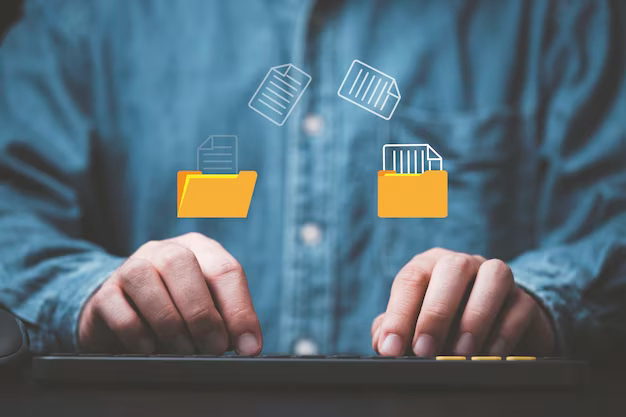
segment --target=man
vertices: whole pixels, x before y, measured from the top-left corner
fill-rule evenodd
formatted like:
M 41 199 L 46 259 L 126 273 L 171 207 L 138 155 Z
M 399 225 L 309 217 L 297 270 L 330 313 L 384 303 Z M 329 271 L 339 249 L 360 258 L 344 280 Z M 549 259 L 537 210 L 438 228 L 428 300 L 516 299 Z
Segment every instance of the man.
M 265 1 L 250 2 L 94 1 L 32 1 L 26 3 L 23 20 L 7 35 L 0 52 L 0 301 L 27 322 L 36 351 L 64 350 L 202 353 L 319 352 L 376 352 L 385 355 L 487 354 L 588 355 L 624 347 L 626 279 L 626 92 L 624 80 L 624 6 L 618 2 Z M 195 169 L 195 149 L 212 133 L 239 136 L 239 166 L 260 175 L 247 219 L 178 219 L 176 215 L 176 171 Z M 443 219 L 378 219 L 376 181 L 382 146 L 387 143 L 428 143 L 443 156 L 449 177 L 449 215 Z M 354 58 L 395 77 L 403 98 L 388 122 L 336 96 L 337 89 Z M 284 126 L 276 126 L 246 106 L 269 68 L 293 62 L 313 79 Z

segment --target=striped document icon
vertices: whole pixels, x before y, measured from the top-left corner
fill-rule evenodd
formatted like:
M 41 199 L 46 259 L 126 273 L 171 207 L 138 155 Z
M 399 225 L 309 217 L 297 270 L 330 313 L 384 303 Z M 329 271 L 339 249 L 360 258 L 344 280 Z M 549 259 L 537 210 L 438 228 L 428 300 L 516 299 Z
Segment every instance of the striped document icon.
M 388 170 L 392 170 L 399 174 L 420 174 L 430 170 L 443 170 L 443 158 L 428 144 L 387 144 L 383 146 L 383 171 Z
M 386 120 L 391 118 L 401 98 L 396 80 L 388 75 L 358 60 L 354 60 L 351 65 L 338 91 L 339 96 L 376 115 Z
M 249 107 L 278 126 L 282 126 L 285 122 L 295 106 L 298 102 L 311 81 L 311 77 L 293 64 L 287 64 L 271 68 L 249 102 Z

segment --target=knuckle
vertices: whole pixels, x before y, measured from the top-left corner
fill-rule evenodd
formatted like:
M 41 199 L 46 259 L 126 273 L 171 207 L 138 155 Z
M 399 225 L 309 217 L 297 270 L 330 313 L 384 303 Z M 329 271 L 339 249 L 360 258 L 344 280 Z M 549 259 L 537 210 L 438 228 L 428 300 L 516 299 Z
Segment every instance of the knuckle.
M 423 290 L 428 286 L 430 275 L 426 268 L 420 261 L 413 258 L 405 267 L 403 273 L 398 275 L 396 279 L 400 281 L 403 284 L 412 287 L 417 290 Z
M 490 275 L 499 280 L 504 280 L 508 282 L 513 282 L 513 275 L 511 270 L 509 266 L 503 261 L 499 259 L 491 259 L 484 262 L 481 266 L 481 270 L 485 270 Z
M 485 323 L 489 321 L 491 317 L 488 311 L 483 309 L 475 308 L 468 308 L 464 313 L 465 318 L 470 326 L 475 326 L 481 323 Z
M 142 286 L 149 280 L 154 272 L 152 264 L 148 261 L 144 259 L 131 257 L 120 267 L 119 272 L 120 279 L 123 285 L 131 285 Z
M 93 299 L 94 304 L 108 304 L 109 300 L 113 297 L 117 295 L 118 293 L 114 287 L 110 285 L 105 284 L 94 294 Z
M 175 307 L 169 305 L 162 308 L 155 313 L 154 318 L 158 326 L 162 329 L 166 331 L 177 332 L 183 325 L 182 320 L 177 313 Z
M 195 324 L 206 323 L 210 322 L 212 318 L 212 309 L 208 306 L 200 306 L 193 309 L 187 314 L 186 321 L 191 324 Z
M 142 245 L 140 248 L 140 250 L 150 251 L 156 248 L 161 245 L 161 241 L 151 240 Z
M 175 244 L 164 244 L 161 250 L 159 261 L 164 269 L 175 269 L 189 264 L 195 261 L 195 256 L 191 250 Z
M 403 334 L 407 330 L 403 330 L 409 325 L 413 326 L 415 323 L 415 318 L 406 313 L 404 309 L 400 309 L 386 314 L 385 320 L 383 324 L 384 329 L 388 332 Z
M 201 233 L 197 232 L 189 232 L 180 237 L 182 239 L 189 242 L 215 242 L 210 238 Z
M 215 270 L 214 279 L 225 279 L 232 278 L 245 275 L 242 266 L 234 258 L 230 257 L 225 257 L 216 265 Z
M 225 310 L 225 316 L 228 317 L 228 320 L 233 323 L 250 323 L 258 321 L 256 315 L 253 310 L 252 310 L 242 303 L 238 305 L 229 306 L 229 308 Z
M 115 317 L 114 322 L 113 330 L 117 332 L 126 332 L 139 329 L 141 325 L 141 321 L 137 315 L 124 315 L 120 314 Z
M 457 271 L 464 271 L 472 267 L 472 260 L 471 256 L 465 254 L 457 253 L 451 253 L 446 255 L 441 258 L 440 262 L 448 268 Z
M 443 256 L 443 255 L 451 253 L 451 251 L 447 249 L 440 247 L 434 247 L 423 253 L 433 254 L 431 255 L 439 256 Z
M 437 323 L 441 323 L 450 321 L 452 317 L 450 311 L 445 304 L 440 302 L 436 302 L 431 305 L 424 307 L 423 311 L 419 314 L 423 316 L 423 320 Z

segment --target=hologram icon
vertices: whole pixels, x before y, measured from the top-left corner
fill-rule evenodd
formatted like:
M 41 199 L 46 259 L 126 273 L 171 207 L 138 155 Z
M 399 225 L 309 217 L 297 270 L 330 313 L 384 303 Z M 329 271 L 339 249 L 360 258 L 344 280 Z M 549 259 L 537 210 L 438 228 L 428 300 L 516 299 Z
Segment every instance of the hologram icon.
M 378 216 L 382 218 L 442 218 L 448 216 L 448 174 L 443 168 L 443 159 L 429 144 L 388 144 L 383 146 L 383 170 L 378 172 Z
M 359 60 L 354 60 L 351 65 L 338 91 L 338 95 L 348 101 L 388 121 L 393 115 L 401 97 L 395 78 L 388 75 L 370 66 Z
M 393 169 L 397 174 L 420 174 L 430 170 L 443 170 L 443 158 L 428 144 L 387 144 L 383 146 L 383 171 L 389 170 Z
M 271 68 L 249 102 L 249 107 L 278 126 L 282 126 L 285 122 L 300 99 L 311 81 L 311 76 L 307 74 L 291 63 Z
M 211 135 L 197 150 L 197 170 L 205 174 L 238 174 L 238 137 L 230 135 Z
M 238 171 L 238 140 L 236 136 L 228 135 L 215 135 L 209 137 L 197 150 L 197 171 L 178 171 L 177 178 L 177 218 L 243 218 L 247 217 L 258 174 L 254 171 Z

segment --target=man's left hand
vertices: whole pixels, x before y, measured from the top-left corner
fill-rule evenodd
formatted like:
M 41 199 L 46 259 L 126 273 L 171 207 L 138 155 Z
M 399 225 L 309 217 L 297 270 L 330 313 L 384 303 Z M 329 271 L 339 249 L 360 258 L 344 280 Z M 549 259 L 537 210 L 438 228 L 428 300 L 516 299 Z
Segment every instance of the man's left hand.
M 435 248 L 416 256 L 401 269 L 394 280 L 386 312 L 377 317 L 372 324 L 372 341 L 374 350 L 384 356 L 399 356 L 411 351 L 418 356 L 434 356 L 441 353 L 446 341 L 451 337 L 453 354 L 467 356 L 485 354 L 501 356 L 513 353 L 540 356 L 546 356 L 554 353 L 555 341 L 550 318 L 533 297 L 516 285 L 511 269 L 502 261 L 497 259 L 487 260 L 481 256 L 458 253 L 440 248 Z M 462 305 L 467 289 L 474 282 L 466 304 Z M 455 324 L 455 319 L 459 314 L 461 319 Z

